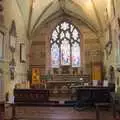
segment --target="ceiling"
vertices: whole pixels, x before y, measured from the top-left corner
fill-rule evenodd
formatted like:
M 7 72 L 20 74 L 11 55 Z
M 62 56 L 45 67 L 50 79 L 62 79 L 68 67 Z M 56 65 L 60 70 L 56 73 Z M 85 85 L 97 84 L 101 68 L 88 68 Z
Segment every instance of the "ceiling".
M 25 27 L 26 25 L 28 35 L 32 35 L 37 28 L 49 18 L 54 15 L 56 14 L 60 14 L 62 12 L 67 14 L 78 19 L 88 26 L 91 30 L 95 32 L 99 32 L 104 30 L 106 25 L 106 20 L 110 19 L 113 13 L 114 4 L 113 0 L 16 0 L 19 8 L 24 19 Z

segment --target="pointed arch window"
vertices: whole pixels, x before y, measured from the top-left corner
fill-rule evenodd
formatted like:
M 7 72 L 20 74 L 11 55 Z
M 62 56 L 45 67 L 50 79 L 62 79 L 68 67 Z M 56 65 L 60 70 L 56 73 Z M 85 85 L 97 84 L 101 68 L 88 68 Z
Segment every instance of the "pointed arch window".
M 72 24 L 68 22 L 64 21 L 62 22 L 56 26 L 56 27 L 53 31 L 51 37 L 51 64 L 52 68 L 59 68 L 61 66 L 69 66 L 71 65 L 73 67 L 80 67 L 81 62 L 80 53 L 80 34 L 78 29 Z

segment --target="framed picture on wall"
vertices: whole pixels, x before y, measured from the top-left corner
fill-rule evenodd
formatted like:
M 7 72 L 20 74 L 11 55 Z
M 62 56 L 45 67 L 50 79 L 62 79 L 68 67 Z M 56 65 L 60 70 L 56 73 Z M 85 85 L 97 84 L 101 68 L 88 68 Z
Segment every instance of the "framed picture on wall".
M 20 43 L 20 62 L 24 63 L 25 61 L 26 63 L 26 51 L 25 44 L 24 43 Z
M 0 59 L 3 59 L 4 49 L 4 33 L 0 31 Z

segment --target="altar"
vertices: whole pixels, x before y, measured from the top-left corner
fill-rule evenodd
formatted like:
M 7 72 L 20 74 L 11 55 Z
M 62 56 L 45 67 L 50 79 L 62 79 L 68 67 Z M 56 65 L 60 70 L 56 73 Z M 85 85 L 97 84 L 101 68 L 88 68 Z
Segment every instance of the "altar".
M 70 87 L 73 85 L 84 85 L 84 83 L 88 83 L 90 82 L 90 78 L 89 75 L 70 75 L 66 74 L 62 75 L 62 74 L 60 75 L 53 75 L 51 80 L 48 80 L 46 84 L 48 90 L 49 88 L 50 92 L 50 96 L 53 97 L 60 97 L 62 98 L 66 97 L 70 98 L 72 93 L 72 91 Z M 82 81 L 81 79 L 82 77 Z

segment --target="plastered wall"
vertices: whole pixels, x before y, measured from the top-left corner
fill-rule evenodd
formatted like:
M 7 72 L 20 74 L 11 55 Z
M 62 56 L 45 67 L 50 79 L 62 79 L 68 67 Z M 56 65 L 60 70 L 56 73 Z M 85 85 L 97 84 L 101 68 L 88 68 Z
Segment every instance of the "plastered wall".
M 9 92 L 11 96 L 13 94 L 13 90 L 16 83 L 19 83 L 24 81 L 27 80 L 28 60 L 29 62 L 28 57 L 29 41 L 27 37 L 26 30 L 26 29 L 22 15 L 20 11 L 16 2 L 16 0 L 4 0 L 4 21 L 5 33 L 6 31 L 5 35 L 4 52 L 4 58 L 0 63 L 2 66 L 4 73 L 4 81 L 5 89 L 5 93 L 8 92 Z M 16 49 L 14 55 L 15 60 L 16 64 L 15 69 L 15 78 L 16 79 L 12 80 L 10 78 L 9 63 L 12 57 L 12 55 L 9 46 L 9 33 L 12 21 L 13 20 L 14 20 L 16 25 L 16 32 L 17 36 L 16 43 Z M 25 63 L 21 63 L 20 60 L 20 43 L 24 43 L 25 45 L 26 51 L 25 49 L 26 61 Z
M 114 67 L 115 77 L 116 91 L 118 86 L 119 88 L 120 84 L 120 72 L 117 71 L 117 69 L 119 66 L 120 61 L 119 57 L 120 59 L 120 54 L 118 54 L 119 48 L 120 50 L 119 46 L 120 42 L 119 41 L 120 28 L 118 23 L 118 19 L 120 16 L 120 9 L 119 5 L 120 3 L 119 3 L 120 1 L 116 1 L 115 4 L 114 8 L 115 12 L 115 14 L 111 13 L 112 15 L 108 20 L 106 23 L 106 27 L 103 34 L 103 37 L 101 37 L 101 42 L 102 40 L 104 44 L 102 44 L 102 45 L 104 52 L 104 66 L 106 70 L 106 75 L 108 78 L 109 74 L 109 68 L 111 64 Z M 106 44 L 107 44 L 110 39 L 112 41 L 112 45 L 110 54 L 108 56 L 105 49 L 106 48 Z M 109 32 L 109 24 L 111 27 L 111 31 L 109 35 Z M 110 36 L 112 37 L 109 37 Z
M 86 25 L 84 25 L 81 21 L 71 17 L 65 16 L 64 16 L 57 18 L 50 22 L 39 27 L 32 38 L 31 51 L 31 60 L 30 65 L 35 66 L 39 66 L 41 70 L 42 72 L 43 70 L 43 74 L 46 74 L 47 71 L 51 69 L 50 66 L 50 38 L 53 30 L 60 21 L 67 20 L 71 22 L 80 30 L 81 44 L 81 66 L 83 69 L 85 73 L 91 73 L 91 65 L 90 67 L 91 62 L 100 62 L 102 60 L 101 51 L 101 46 L 99 41 L 95 33 L 89 29 Z M 43 51 L 44 57 L 41 56 L 41 54 Z

